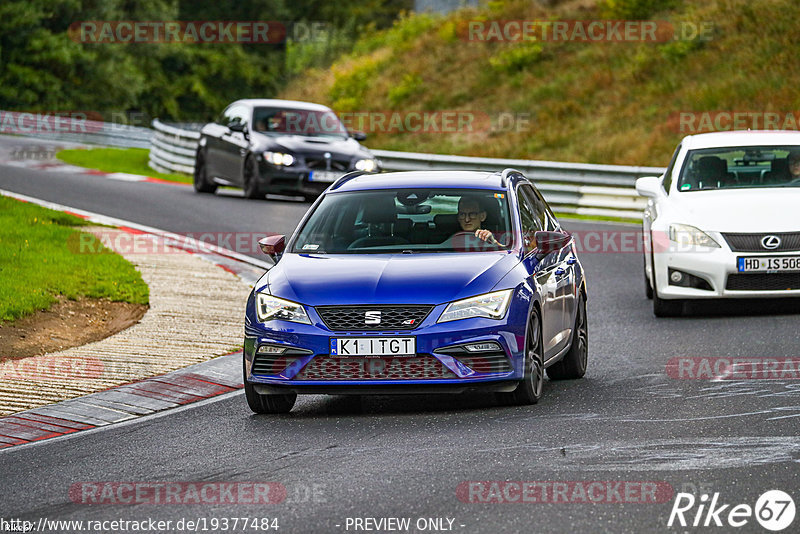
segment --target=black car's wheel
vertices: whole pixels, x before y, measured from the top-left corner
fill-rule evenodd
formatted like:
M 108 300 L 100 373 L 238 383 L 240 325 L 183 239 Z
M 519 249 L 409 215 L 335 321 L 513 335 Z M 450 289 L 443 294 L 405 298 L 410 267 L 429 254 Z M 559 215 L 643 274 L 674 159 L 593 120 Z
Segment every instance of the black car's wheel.
M 260 194 L 259 189 L 258 180 L 259 174 L 258 165 L 254 157 L 251 155 L 247 157 L 244 166 L 244 196 L 249 199 L 263 198 L 263 194 Z
M 195 163 L 193 183 L 195 191 L 199 193 L 214 193 L 217 189 L 218 185 L 208 180 L 206 165 L 202 153 L 198 152 Z
M 657 281 L 654 259 L 651 255 L 652 266 L 653 290 L 653 311 L 655 316 L 660 317 L 670 317 L 681 316 L 683 309 L 683 300 L 665 300 L 660 298 L 658 294 Z
M 540 313 L 535 307 L 529 319 L 526 337 L 525 354 L 525 371 L 523 379 L 512 392 L 498 394 L 498 400 L 505 404 L 524 405 L 536 404 L 541 397 L 544 379 L 543 356 L 543 349 Z
M 582 292 L 579 297 L 576 313 L 572 343 L 569 350 L 562 360 L 547 368 L 547 374 L 549 378 L 553 380 L 574 379 L 582 378 L 585 374 L 588 360 L 588 332 L 586 306 L 586 302 Z
M 246 368 L 243 361 L 243 380 L 246 398 L 248 405 L 253 412 L 259 414 L 275 414 L 288 413 L 295 404 L 297 395 L 295 394 L 267 394 L 269 395 L 260 394 L 256 391 L 254 386 L 247 381 Z

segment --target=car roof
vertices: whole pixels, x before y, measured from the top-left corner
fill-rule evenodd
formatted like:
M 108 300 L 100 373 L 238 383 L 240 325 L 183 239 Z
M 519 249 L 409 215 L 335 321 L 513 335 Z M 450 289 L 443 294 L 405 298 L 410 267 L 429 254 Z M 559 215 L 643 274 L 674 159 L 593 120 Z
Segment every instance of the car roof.
M 299 101 L 275 99 L 242 99 L 234 102 L 230 105 L 237 104 L 244 104 L 253 107 L 270 107 L 292 109 L 297 109 L 317 111 L 331 111 L 330 108 L 320 104 Z
M 800 145 L 800 131 L 788 130 L 739 130 L 732 131 L 705 133 L 687 136 L 683 139 L 682 144 L 686 149 L 697 149 L 738 146 Z
M 394 172 L 375 174 L 364 174 L 348 179 L 331 189 L 332 192 L 358 191 L 380 189 L 413 188 L 453 188 L 506 190 L 505 180 L 501 176 L 501 172 L 475 171 L 446 170 L 444 171 L 414 171 Z

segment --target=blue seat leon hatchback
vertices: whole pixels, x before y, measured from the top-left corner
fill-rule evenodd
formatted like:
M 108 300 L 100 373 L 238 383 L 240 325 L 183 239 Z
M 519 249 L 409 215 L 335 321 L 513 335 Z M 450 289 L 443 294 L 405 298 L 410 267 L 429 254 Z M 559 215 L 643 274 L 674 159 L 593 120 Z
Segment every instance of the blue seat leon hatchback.
M 315 201 L 290 238 L 274 235 L 261 240 L 262 250 L 277 262 L 257 282 L 247 301 L 243 366 L 246 400 L 255 413 L 280 413 L 292 410 L 298 394 L 366 394 L 490 392 L 503 403 L 534 404 L 541 397 L 545 371 L 550 379 L 582 378 L 586 370 L 588 351 L 585 276 L 571 235 L 564 231 L 534 184 L 515 169 L 499 172 L 435 171 L 374 174 L 351 173 L 337 180 Z

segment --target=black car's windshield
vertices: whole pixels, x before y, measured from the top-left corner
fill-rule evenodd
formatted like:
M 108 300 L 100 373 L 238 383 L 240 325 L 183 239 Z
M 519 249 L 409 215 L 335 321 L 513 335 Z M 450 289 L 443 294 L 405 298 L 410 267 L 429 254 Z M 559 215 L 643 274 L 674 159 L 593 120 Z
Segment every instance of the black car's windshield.
M 513 238 L 506 195 L 498 191 L 467 189 L 388 189 L 357 192 L 334 193 L 326 195 L 302 228 L 292 248 L 292 252 L 349 254 L 357 253 L 475 252 L 502 250 L 512 244 Z M 475 228 L 490 230 L 496 241 L 484 241 L 475 237 Z
M 702 190 L 777 187 L 800 187 L 800 146 L 750 146 L 746 147 L 730 147 L 692 150 L 688 154 L 682 169 L 678 184 L 678 191 L 688 192 Z
M 291 109 L 264 107 L 256 107 L 253 112 L 253 129 L 262 133 L 282 135 L 298 135 L 316 137 L 327 137 L 344 138 L 348 137 L 347 130 L 335 114 L 329 110 L 323 111 L 299 109 Z

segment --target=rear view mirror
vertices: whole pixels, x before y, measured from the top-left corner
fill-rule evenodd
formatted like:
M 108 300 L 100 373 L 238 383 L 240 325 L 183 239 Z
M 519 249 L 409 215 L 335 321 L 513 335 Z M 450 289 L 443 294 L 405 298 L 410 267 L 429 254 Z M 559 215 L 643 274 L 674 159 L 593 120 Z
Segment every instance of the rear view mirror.
M 645 197 L 652 198 L 656 198 L 662 194 L 661 181 L 659 177 L 643 177 L 636 180 L 635 187 L 638 194 Z
M 273 259 L 277 263 L 278 260 L 285 248 L 285 235 L 273 235 L 262 238 L 258 241 L 259 247 L 263 253 Z
M 246 126 L 243 122 L 235 121 L 228 124 L 229 131 L 230 130 L 236 132 L 245 133 L 246 131 Z
M 367 137 L 367 135 L 363 132 L 357 131 L 353 131 L 355 132 L 350 132 L 350 137 L 351 137 L 357 141 L 364 141 Z
M 572 237 L 569 233 L 565 232 L 545 231 L 537 231 L 534 235 L 536 243 L 536 248 L 539 254 L 548 254 L 559 250 L 568 244 Z

